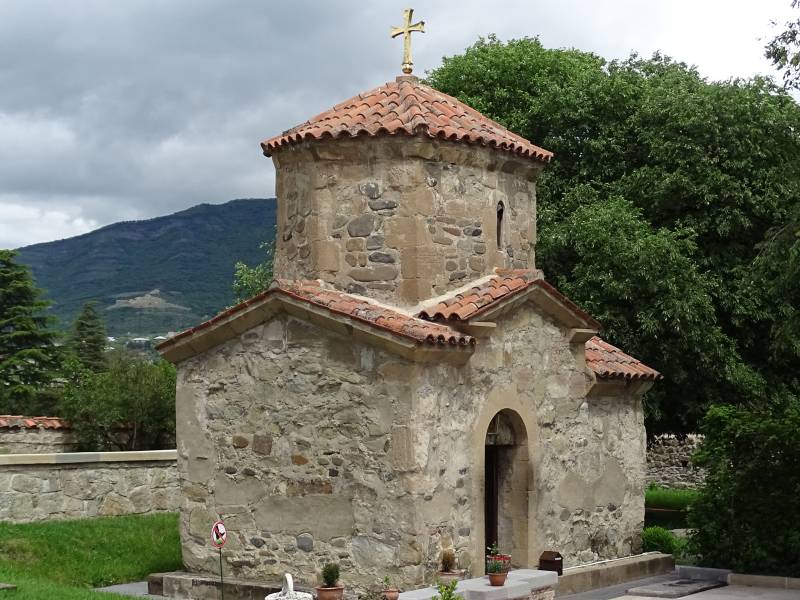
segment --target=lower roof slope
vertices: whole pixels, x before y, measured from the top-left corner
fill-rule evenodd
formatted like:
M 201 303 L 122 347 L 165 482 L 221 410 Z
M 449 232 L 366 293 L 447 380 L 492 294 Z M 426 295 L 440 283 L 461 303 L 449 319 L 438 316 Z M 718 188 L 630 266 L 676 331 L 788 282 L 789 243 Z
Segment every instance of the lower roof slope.
M 459 330 L 457 326 L 486 315 L 507 302 L 518 300 L 525 293 L 541 292 L 547 296 L 549 302 L 554 302 L 581 326 L 597 331 L 601 325 L 544 280 L 539 271 L 497 269 L 495 276 L 478 281 L 473 287 L 444 299 L 414 315 L 380 304 L 369 299 L 324 287 L 320 281 L 299 281 L 277 280 L 265 291 L 224 311 L 218 315 L 159 344 L 156 349 L 169 359 L 179 361 L 200 352 L 194 348 L 211 347 L 225 338 L 215 334 L 221 327 L 227 327 L 231 335 L 247 329 L 246 320 L 249 309 L 259 307 L 271 301 L 283 299 L 301 303 L 323 311 L 333 318 L 359 324 L 377 332 L 403 339 L 414 344 L 440 350 L 472 349 L 477 343 L 475 338 Z M 645 380 L 655 381 L 662 378 L 661 374 L 594 335 L 585 343 L 587 367 L 600 379 Z M 174 348 L 188 343 L 192 348 L 176 353 Z M 240 319 L 245 322 L 235 327 L 234 322 Z M 204 337 L 210 338 L 204 343 L 200 343 Z

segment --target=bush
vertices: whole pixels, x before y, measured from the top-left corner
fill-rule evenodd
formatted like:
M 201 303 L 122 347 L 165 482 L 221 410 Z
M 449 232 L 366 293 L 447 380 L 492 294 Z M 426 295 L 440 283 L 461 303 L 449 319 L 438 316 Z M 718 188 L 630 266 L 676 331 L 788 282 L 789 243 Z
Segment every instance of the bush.
M 797 448 L 800 437 L 800 399 L 787 394 L 760 408 L 740 408 L 729 406 L 717 406 L 709 410 L 702 427 L 705 438 L 695 461 L 707 469 L 706 481 L 689 514 L 689 525 L 696 530 L 690 538 L 689 548 L 701 565 L 726 568 L 739 572 L 800 577 L 800 453 Z
M 175 392 L 176 376 L 174 366 L 160 359 L 153 362 L 142 356 L 123 352 L 109 354 L 106 371 L 94 373 L 73 365 L 75 369 L 60 404 L 60 414 L 71 422 L 76 433 L 80 449 L 88 451 L 117 450 L 144 450 L 175 448 Z
M 642 538 L 644 551 L 648 552 L 657 551 L 667 554 L 678 555 L 682 550 L 683 544 L 675 535 L 665 528 L 657 526 L 645 528 L 642 533 Z
M 322 578 L 324 587 L 336 587 L 340 574 L 339 566 L 335 563 L 328 563 L 323 566 L 322 573 Z

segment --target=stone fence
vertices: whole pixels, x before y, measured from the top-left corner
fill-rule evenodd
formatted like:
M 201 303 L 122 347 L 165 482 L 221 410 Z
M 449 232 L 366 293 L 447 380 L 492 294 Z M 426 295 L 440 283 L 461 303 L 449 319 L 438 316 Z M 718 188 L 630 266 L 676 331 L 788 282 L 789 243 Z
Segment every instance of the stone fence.
M 175 450 L 83 453 L 21 454 L 0 455 L 0 521 L 21 522 L 172 511 L 178 509 L 180 492 L 176 466 L 177 454 Z
M 12 415 L 0 415 L 0 454 L 17 454 L 67 452 L 71 452 L 77 449 L 76 437 L 68 422 L 58 417 L 32 417 Z
M 691 458 L 698 448 L 702 440 L 702 436 L 690 435 L 685 440 L 680 440 L 673 436 L 664 435 L 657 437 L 648 443 L 647 456 L 647 485 L 655 484 L 660 487 L 675 488 L 696 488 L 703 484 L 705 474 L 703 470 L 692 465 Z

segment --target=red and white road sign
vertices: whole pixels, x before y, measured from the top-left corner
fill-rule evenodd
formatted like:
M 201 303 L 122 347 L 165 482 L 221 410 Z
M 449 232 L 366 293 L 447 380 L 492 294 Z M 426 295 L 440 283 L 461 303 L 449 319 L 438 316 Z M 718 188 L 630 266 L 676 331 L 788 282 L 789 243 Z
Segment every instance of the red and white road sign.
M 212 544 L 215 548 L 220 549 L 224 546 L 227 540 L 227 531 L 224 524 L 220 519 L 213 524 L 211 534 L 211 538 Z

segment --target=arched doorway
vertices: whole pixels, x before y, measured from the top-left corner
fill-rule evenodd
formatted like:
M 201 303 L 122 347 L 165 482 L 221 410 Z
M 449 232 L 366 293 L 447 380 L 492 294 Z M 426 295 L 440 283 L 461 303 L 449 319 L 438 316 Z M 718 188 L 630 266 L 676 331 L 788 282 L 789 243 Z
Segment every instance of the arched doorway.
M 485 548 L 497 543 L 501 552 L 511 554 L 513 566 L 523 567 L 528 565 L 528 512 L 529 462 L 527 432 L 519 414 L 510 409 L 503 409 L 492 418 L 488 427 L 485 440 L 484 484 L 484 520 Z

